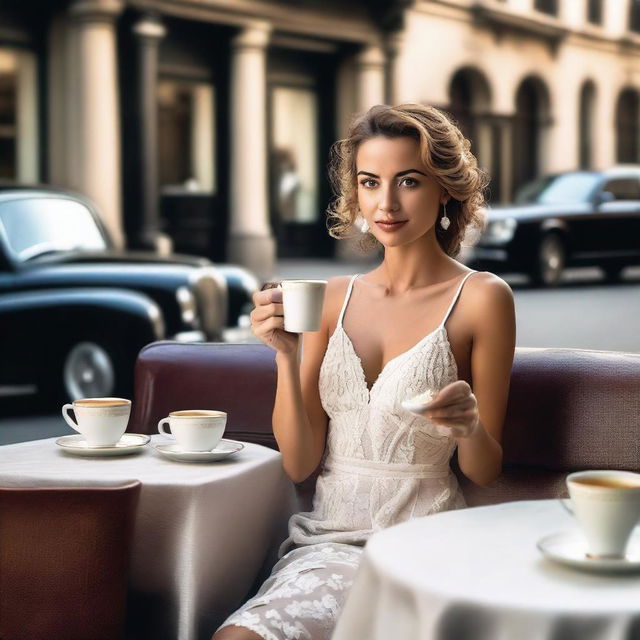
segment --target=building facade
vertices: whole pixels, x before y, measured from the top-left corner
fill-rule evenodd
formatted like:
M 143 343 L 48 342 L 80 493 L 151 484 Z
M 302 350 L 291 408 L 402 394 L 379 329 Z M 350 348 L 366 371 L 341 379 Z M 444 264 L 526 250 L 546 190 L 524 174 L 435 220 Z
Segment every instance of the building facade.
M 640 3 L 636 0 L 271 0 L 4 0 L 0 6 L 0 177 L 24 183 L 44 182 L 85 192 L 96 202 L 117 245 L 158 248 L 168 236 L 176 249 L 247 265 L 267 278 L 276 256 L 332 256 L 337 246 L 326 234 L 324 210 L 331 194 L 325 177 L 330 144 L 345 133 L 352 115 L 376 103 L 423 102 L 447 109 L 460 123 L 482 165 L 492 175 L 491 201 L 507 202 L 521 184 L 545 172 L 640 161 Z

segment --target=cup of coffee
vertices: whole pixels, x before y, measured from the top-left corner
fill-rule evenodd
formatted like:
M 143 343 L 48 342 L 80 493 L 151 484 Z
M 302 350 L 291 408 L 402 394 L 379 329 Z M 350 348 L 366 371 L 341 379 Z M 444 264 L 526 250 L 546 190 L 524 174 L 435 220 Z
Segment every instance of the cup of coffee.
M 283 280 L 280 284 L 283 292 L 284 328 L 287 332 L 298 333 L 319 331 L 323 305 L 327 283 L 327 280 Z
M 131 409 L 131 401 L 127 399 L 108 397 L 104 398 L 88 398 L 76 400 L 72 403 L 65 404 L 62 408 L 62 415 L 69 426 L 84 436 L 89 447 L 107 447 L 114 446 L 121 438 L 125 432 L 129 420 Z M 74 412 L 76 421 L 73 421 L 69 414 L 70 409 Z
M 223 436 L 226 424 L 227 416 L 226 412 L 211 410 L 182 410 L 173 412 L 158 422 L 158 433 L 174 438 L 182 451 L 209 451 L 216 448 Z M 167 423 L 171 432 L 165 430 Z
M 586 537 L 589 557 L 619 558 L 624 557 L 631 533 L 640 520 L 640 474 L 624 471 L 603 470 L 577 472 L 568 475 L 566 480 L 574 515 Z

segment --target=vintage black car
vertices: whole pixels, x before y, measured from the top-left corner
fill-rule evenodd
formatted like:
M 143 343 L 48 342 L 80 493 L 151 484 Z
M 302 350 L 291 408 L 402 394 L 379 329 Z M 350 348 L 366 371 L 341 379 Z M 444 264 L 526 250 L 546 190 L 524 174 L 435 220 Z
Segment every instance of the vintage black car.
M 239 320 L 252 306 L 252 295 L 261 285 L 253 274 L 239 266 L 215 265 L 203 258 L 179 255 L 160 257 L 153 253 L 120 251 L 115 248 L 93 205 L 81 195 L 54 189 L 4 188 L 0 189 L 0 407 L 7 396 L 36 392 L 48 399 L 57 401 L 87 397 L 118 395 L 131 396 L 135 358 L 140 348 L 151 341 L 167 338 L 184 341 L 219 341 L 224 339 L 225 330 L 237 326 Z
M 599 266 L 609 281 L 615 281 L 626 266 L 640 264 L 640 166 L 628 165 L 601 171 L 575 171 L 548 175 L 527 185 L 520 190 L 513 205 L 491 207 L 487 212 L 487 224 L 477 244 L 470 252 L 466 261 L 473 266 L 497 272 L 526 272 L 536 285 L 553 286 L 559 283 L 564 268 L 568 266 Z

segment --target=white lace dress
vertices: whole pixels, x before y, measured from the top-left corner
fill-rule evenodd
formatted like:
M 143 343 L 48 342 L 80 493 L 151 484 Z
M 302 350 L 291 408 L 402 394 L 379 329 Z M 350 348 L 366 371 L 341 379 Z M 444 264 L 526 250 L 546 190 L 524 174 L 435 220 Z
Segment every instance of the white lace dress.
M 312 511 L 292 515 L 289 524 L 289 536 L 280 549 L 281 558 L 257 593 L 220 626 L 239 625 L 254 631 L 266 640 L 329 640 L 357 569 L 363 545 L 372 533 L 411 518 L 465 506 L 464 499 L 449 465 L 455 446 L 453 438 L 440 434 L 429 420 L 410 414 L 400 403 L 428 389 L 438 390 L 457 379 L 457 367 L 444 326 L 471 271 L 462 280 L 441 324 L 411 348 L 388 362 L 369 390 L 361 362 L 342 324 L 357 273 L 350 281 L 335 331 L 330 338 L 319 375 L 319 390 L 322 404 L 329 418 L 327 444 L 321 473 L 317 481 Z

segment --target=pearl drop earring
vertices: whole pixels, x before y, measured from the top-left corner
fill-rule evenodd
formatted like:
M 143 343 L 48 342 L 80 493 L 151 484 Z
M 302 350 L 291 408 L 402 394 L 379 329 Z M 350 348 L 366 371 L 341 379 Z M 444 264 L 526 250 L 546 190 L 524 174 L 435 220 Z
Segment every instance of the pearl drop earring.
M 443 203 L 443 215 L 441 219 L 440 220 L 440 224 L 443 230 L 445 230 L 445 231 L 449 228 L 450 224 L 450 220 L 447 216 L 446 207 L 446 203 Z
M 360 229 L 363 234 L 368 232 L 370 228 L 368 222 L 367 223 L 366 219 L 362 218 L 362 220 L 360 224 Z

